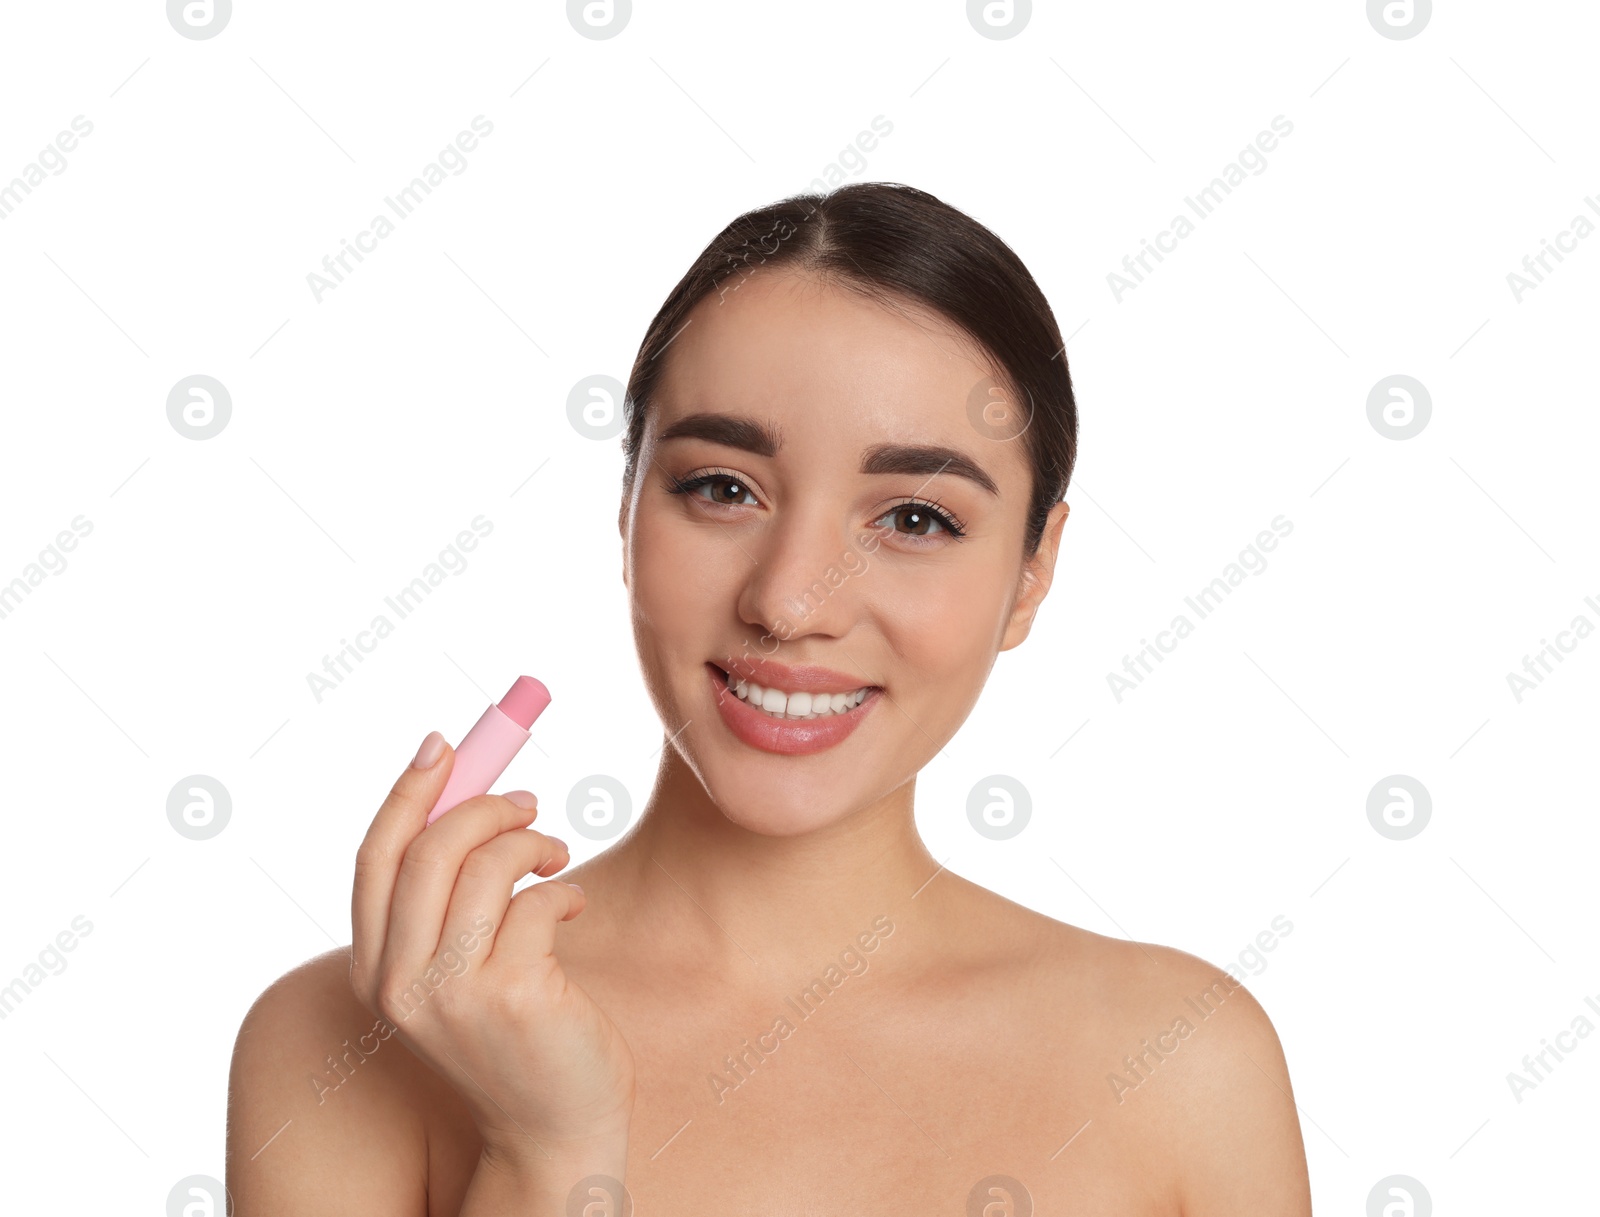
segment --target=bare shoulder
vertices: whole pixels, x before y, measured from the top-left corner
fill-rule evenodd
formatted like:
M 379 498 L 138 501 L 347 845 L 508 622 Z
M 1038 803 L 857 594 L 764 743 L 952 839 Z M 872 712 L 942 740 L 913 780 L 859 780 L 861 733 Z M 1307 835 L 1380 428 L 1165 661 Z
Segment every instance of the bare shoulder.
M 229 1076 L 226 1181 L 238 1210 L 346 1212 L 384 1211 L 422 1215 L 427 1211 L 427 1135 L 422 1114 L 433 1075 L 399 1040 L 392 1023 L 371 1013 L 357 1000 L 349 985 L 349 946 L 316 957 L 282 975 L 261 993 L 244 1017 L 236 1039 Z
M 1062 1127 L 1083 1129 L 1076 1146 L 1082 1162 L 1097 1155 L 1120 1171 L 1136 1170 L 1151 1207 L 1197 1217 L 1258 1211 L 1302 1217 L 1310 1213 L 1309 1185 L 1297 1109 L 1278 1033 L 1237 966 L 1220 967 L 1183 950 L 1097 934 L 1047 916 L 975 885 L 958 896 L 967 955 L 989 990 L 1008 993 L 1007 1016 L 1021 1021 L 1029 1042 L 1045 1047 Z
M 1092 1104 L 1114 1128 L 1147 1145 L 1171 1166 L 1170 1190 L 1185 1217 L 1252 1211 L 1310 1215 L 1309 1181 L 1293 1089 L 1277 1031 L 1236 968 L 1223 968 L 1176 948 L 1107 937 L 1046 918 L 1051 980 L 1085 1028 L 1082 1041 L 1091 1055 L 1075 1078 L 1097 1097 Z

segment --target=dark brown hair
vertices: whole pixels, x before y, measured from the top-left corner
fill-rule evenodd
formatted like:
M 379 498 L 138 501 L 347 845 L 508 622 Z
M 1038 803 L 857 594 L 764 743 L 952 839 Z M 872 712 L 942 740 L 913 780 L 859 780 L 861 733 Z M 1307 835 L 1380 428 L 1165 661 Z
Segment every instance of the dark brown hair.
M 852 183 L 826 194 L 800 194 L 740 215 L 712 239 L 671 292 L 651 322 L 634 362 L 624 400 L 624 491 L 631 492 L 649 404 L 667 360 L 659 358 L 687 322 L 690 311 L 710 293 L 726 294 L 757 267 L 783 265 L 817 275 L 897 308 L 906 298 L 945 316 L 974 340 L 995 366 L 1018 410 L 997 423 L 983 411 L 983 399 L 971 404 L 975 429 L 992 439 L 1025 441 L 1033 473 L 1023 552 L 1027 558 L 1036 553 L 1051 509 L 1066 493 L 1077 451 L 1077 412 L 1063 342 L 1049 303 L 1016 253 L 989 229 L 929 193 L 897 183 Z

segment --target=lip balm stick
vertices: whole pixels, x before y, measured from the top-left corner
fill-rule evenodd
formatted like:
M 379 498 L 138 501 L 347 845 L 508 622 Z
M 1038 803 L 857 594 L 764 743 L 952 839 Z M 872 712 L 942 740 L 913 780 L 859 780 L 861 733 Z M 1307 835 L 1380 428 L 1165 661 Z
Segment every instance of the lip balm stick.
M 525 675 L 519 677 L 498 704 L 490 705 L 456 747 L 452 771 L 445 787 L 426 821 L 429 825 L 446 812 L 468 799 L 487 792 L 529 738 L 531 726 L 551 701 L 550 693 L 539 680 Z

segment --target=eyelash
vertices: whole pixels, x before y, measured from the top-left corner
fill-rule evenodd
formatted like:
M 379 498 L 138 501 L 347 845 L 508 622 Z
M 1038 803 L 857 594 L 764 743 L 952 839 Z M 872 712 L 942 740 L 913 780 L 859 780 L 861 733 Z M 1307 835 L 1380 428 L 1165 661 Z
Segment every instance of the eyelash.
M 966 525 L 947 508 L 933 500 L 914 498 L 891 506 L 883 515 L 889 515 L 911 507 L 919 508 L 932 516 L 947 532 L 953 541 L 959 541 L 966 536 Z M 705 486 L 720 482 L 734 482 L 748 491 L 748 485 L 742 477 L 729 471 L 713 470 L 685 478 L 669 476 L 669 493 L 688 495 Z M 932 544 L 925 536 L 909 533 L 896 533 L 901 536 L 912 538 L 915 545 Z M 742 504 L 714 504 L 720 506 L 742 506 Z

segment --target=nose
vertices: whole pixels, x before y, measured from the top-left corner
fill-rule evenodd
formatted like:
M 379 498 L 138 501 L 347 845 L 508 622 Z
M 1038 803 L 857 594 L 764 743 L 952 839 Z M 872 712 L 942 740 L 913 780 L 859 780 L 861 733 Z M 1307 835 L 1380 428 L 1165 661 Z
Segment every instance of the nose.
M 864 569 L 865 557 L 853 542 L 854 534 L 822 503 L 792 504 L 746 546 L 755 561 L 738 600 L 740 619 L 782 641 L 807 634 L 843 637 L 860 606 L 858 576 Z

